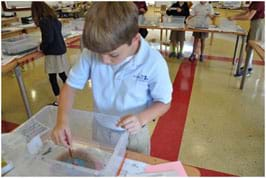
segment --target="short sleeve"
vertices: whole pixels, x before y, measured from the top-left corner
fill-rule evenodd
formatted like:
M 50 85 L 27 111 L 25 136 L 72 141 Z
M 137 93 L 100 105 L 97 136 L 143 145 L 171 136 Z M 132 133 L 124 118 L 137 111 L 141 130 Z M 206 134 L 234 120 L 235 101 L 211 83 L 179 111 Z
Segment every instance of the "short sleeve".
M 150 93 L 153 99 L 153 102 L 158 101 L 163 103 L 166 104 L 170 103 L 172 98 L 172 83 L 170 79 L 168 68 L 168 67 L 164 59 L 160 59 L 162 60 L 160 62 L 156 64 L 155 69 L 152 75 L 151 80 L 149 84 L 150 89 Z
M 190 15 L 193 16 L 195 16 L 195 9 L 196 5 L 193 5 L 191 9 Z
M 80 58 L 71 69 L 68 76 L 67 81 L 66 81 L 68 85 L 74 88 L 79 89 L 83 89 L 85 85 L 90 78 L 91 77 L 90 72 L 91 74 L 91 68 L 93 56 L 90 51 L 88 51 L 85 47 L 84 49 L 80 57 Z

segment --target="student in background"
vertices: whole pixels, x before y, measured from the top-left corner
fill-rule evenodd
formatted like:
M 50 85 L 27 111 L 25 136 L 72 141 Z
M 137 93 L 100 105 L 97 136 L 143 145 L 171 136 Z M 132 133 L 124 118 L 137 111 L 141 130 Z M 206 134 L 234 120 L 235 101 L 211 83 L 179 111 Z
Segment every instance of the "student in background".
M 229 20 L 250 20 L 251 22 L 249 31 L 247 41 L 250 40 L 262 41 L 263 43 L 265 40 L 265 2 L 261 1 L 256 1 L 258 2 L 251 2 L 250 6 L 249 7 L 245 12 L 238 14 L 234 16 L 228 17 Z M 247 44 L 246 49 L 247 54 L 246 54 L 250 60 L 249 59 L 248 70 L 247 76 L 251 74 L 253 70 L 252 66 L 253 56 L 253 51 Z M 240 76 L 242 76 L 243 75 L 244 67 L 241 67 L 241 71 L 239 75 Z
M 214 16 L 214 11 L 211 4 L 206 1 L 201 1 L 193 6 L 192 7 L 190 15 L 187 19 L 188 20 L 196 16 L 201 16 L 206 17 L 206 21 L 213 18 Z M 198 47 L 199 42 L 200 40 L 201 47 L 200 52 L 201 52 L 199 60 L 202 62 L 203 62 L 204 58 L 205 40 L 207 37 L 208 39 L 208 33 L 206 32 L 193 32 L 194 39 L 193 46 L 193 51 L 190 57 L 189 58 L 190 61 L 194 61 L 196 58 L 196 51 Z
M 144 15 L 147 11 L 148 9 L 145 1 L 134 1 L 134 3 L 137 7 L 138 9 L 139 16 L 144 16 Z M 147 38 L 146 37 L 148 34 L 148 30 L 145 28 L 139 28 L 139 32 L 143 38 Z
M 172 86 L 166 61 L 157 50 L 151 48 L 147 42 L 142 38 L 138 32 L 138 10 L 133 2 L 94 2 L 87 12 L 82 38 L 83 38 L 84 48 L 79 60 L 72 68 L 70 72 L 66 83 L 63 87 L 60 97 L 60 103 L 58 111 L 57 122 L 52 135 L 54 142 L 58 144 L 61 143 L 67 147 L 70 147 L 65 140 L 71 141 L 71 134 L 68 123 L 68 114 L 72 107 L 76 90 L 84 88 L 88 80 L 91 80 L 92 84 L 93 99 L 95 112 L 120 117 L 116 126 L 124 128 L 130 133 L 128 149 L 148 155 L 150 154 L 150 138 L 147 124 L 155 118 L 161 117 L 169 108 L 171 100 Z
M 66 47 L 61 31 L 62 26 L 55 13 L 53 9 L 48 6 L 45 2 L 32 2 L 31 9 L 32 17 L 34 22 L 36 26 L 40 27 L 42 39 L 40 46 L 40 50 L 45 54 L 45 72 L 48 73 L 50 83 L 54 94 L 56 98 L 53 105 L 57 106 L 60 92 L 60 89 L 57 80 L 57 73 L 62 80 L 65 84 L 67 77 L 66 73 L 68 70 L 68 63 L 66 57 Z
M 185 38 L 185 31 L 179 31 L 171 30 L 170 39 L 171 43 L 171 47 L 172 51 L 169 55 L 170 58 L 175 57 L 176 57 L 179 59 L 183 58 L 183 49 Z M 182 2 L 177 2 L 171 5 L 171 7 L 167 9 L 166 14 L 169 16 L 183 16 L 187 18 L 189 15 L 189 10 L 188 3 L 186 2 L 184 2 L 180 1 Z M 179 49 L 181 49 L 177 52 L 177 56 L 175 51 L 177 43 L 179 43 Z M 178 49 L 176 50 L 178 51 Z

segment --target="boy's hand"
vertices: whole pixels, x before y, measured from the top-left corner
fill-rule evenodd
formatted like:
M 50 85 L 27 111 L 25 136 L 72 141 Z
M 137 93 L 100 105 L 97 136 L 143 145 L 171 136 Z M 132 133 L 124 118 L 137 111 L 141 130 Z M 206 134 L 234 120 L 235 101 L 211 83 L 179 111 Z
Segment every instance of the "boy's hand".
M 71 133 L 69 127 L 67 125 L 57 124 L 53 130 L 52 131 L 52 140 L 53 140 L 55 144 L 62 144 L 66 147 L 68 148 L 71 147 L 72 143 Z
M 140 128 L 141 130 L 142 125 L 140 121 L 140 120 L 137 115 L 128 115 L 123 117 L 122 117 L 117 124 L 117 126 L 119 126 L 126 129 L 130 134 L 136 134 L 139 130 Z

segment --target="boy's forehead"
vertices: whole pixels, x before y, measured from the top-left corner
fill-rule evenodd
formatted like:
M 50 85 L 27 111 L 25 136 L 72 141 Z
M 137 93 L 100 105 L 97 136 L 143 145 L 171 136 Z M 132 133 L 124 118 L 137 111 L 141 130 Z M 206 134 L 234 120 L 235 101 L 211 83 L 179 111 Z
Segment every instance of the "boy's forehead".
M 108 52 L 103 53 L 103 54 L 107 54 L 118 53 L 122 51 L 123 51 L 123 50 L 127 44 L 126 43 L 121 45 L 120 46 L 113 50 Z

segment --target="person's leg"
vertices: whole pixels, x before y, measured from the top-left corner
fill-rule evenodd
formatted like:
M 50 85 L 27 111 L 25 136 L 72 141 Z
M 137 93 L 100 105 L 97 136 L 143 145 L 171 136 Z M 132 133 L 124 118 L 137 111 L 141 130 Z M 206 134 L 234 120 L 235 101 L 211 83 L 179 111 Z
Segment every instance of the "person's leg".
M 246 71 L 248 71 L 247 75 L 250 75 L 253 71 L 252 64 L 253 58 L 253 54 L 254 54 L 252 49 L 247 44 L 246 46 L 246 58 L 250 59 L 249 60 L 248 67 L 247 65 L 248 70 Z M 244 67 L 243 65 L 240 69 L 243 74 L 244 71 Z
M 183 57 L 183 51 L 184 41 L 179 41 L 179 51 L 177 57 L 177 58 L 182 59 Z
M 49 79 L 53 92 L 56 97 L 56 102 L 53 104 L 57 105 L 57 103 L 60 91 L 59 86 L 57 80 L 56 73 L 49 73 L 48 76 L 49 74 Z
M 59 76 L 63 82 L 64 84 L 67 78 L 66 74 L 64 73 L 66 72 L 61 72 L 63 73 L 59 73 Z
M 184 41 L 180 41 L 179 43 L 180 45 L 180 53 L 183 54 Z
M 170 46 L 170 51 L 171 51 L 169 55 L 170 58 L 175 57 L 176 57 L 176 50 L 175 52 L 176 48 L 176 31 L 171 31 L 170 36 L 170 43 L 171 41 Z
M 205 43 L 205 39 L 204 38 L 200 40 L 201 42 L 201 48 L 200 61 L 202 62 L 204 59 L 203 54 L 204 56 Z
M 177 57 L 177 58 L 181 59 L 179 58 L 183 58 L 183 49 L 185 38 L 185 32 L 183 31 L 179 31 L 177 32 L 178 34 L 176 39 L 178 43 L 179 41 L 179 51 Z
M 194 38 L 193 46 L 193 50 L 191 56 L 189 58 L 190 62 L 191 61 L 195 60 L 196 55 L 196 51 L 198 47 L 199 38 L 197 37 Z

